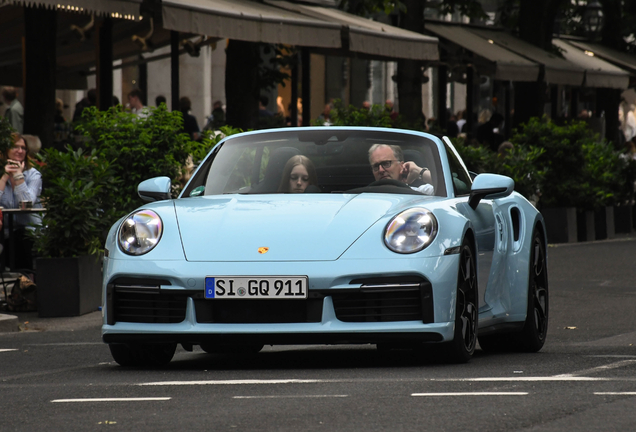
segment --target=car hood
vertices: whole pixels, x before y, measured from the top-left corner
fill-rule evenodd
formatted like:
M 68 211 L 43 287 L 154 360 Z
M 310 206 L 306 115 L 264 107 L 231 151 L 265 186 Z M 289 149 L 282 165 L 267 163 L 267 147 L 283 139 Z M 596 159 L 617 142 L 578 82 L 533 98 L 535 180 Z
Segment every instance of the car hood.
M 322 261 L 335 260 L 370 227 L 385 215 L 391 216 L 403 209 L 431 198 L 408 195 L 374 194 L 291 195 L 248 195 L 210 196 L 175 200 L 175 208 L 185 254 L 188 261 Z

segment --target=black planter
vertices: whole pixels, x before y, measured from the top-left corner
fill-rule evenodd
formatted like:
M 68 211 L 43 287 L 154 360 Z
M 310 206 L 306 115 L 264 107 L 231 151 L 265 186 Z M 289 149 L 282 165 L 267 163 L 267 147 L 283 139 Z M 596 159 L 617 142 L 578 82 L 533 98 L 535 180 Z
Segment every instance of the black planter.
M 540 210 L 543 216 L 545 221 L 548 240 L 549 243 L 558 243 L 577 242 L 577 214 L 575 208 L 557 207 L 559 208 L 547 208 Z
M 614 224 L 616 233 L 625 233 L 629 234 L 633 233 L 634 229 L 633 224 L 633 205 L 614 206 Z
M 597 240 L 610 239 L 615 237 L 614 212 L 614 207 L 608 206 L 595 211 L 594 214 L 595 238 Z
M 577 210 L 577 236 L 579 242 L 588 241 L 592 241 L 596 239 L 595 228 L 595 215 L 594 211 L 588 210 Z
M 78 316 L 97 310 L 101 304 L 102 260 L 91 255 L 71 258 L 40 258 L 36 259 L 37 281 L 38 313 L 39 317 L 59 317 Z

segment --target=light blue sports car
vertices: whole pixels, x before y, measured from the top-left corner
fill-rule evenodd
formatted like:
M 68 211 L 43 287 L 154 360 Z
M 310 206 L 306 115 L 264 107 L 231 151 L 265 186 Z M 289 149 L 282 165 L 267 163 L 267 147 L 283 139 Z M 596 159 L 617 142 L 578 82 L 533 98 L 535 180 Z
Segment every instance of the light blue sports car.
M 210 152 L 177 199 L 170 199 L 171 182 L 166 176 L 147 180 L 138 185 L 139 196 L 149 202 L 115 224 L 108 235 L 104 264 L 102 338 L 120 365 L 160 365 L 170 362 L 179 343 L 188 351 L 198 344 L 205 352 L 258 352 L 265 344 L 376 344 L 380 348 L 426 347 L 443 354 L 449 362 L 466 362 L 473 356 L 478 340 L 482 350 L 540 351 L 545 341 L 548 323 L 548 285 L 545 226 L 542 215 L 514 189 L 514 180 L 496 174 L 470 174 L 449 139 L 407 130 L 352 127 L 305 127 L 248 132 L 227 137 Z

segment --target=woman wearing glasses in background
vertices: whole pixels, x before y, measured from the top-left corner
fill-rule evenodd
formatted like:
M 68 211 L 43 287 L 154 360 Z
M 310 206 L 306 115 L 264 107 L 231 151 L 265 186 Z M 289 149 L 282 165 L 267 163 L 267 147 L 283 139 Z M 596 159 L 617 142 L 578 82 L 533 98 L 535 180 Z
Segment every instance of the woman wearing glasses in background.
M 39 197 L 42 189 L 42 180 L 41 173 L 32 167 L 29 157 L 29 150 L 23 136 L 17 133 L 11 133 L 13 144 L 2 157 L 6 160 L 3 174 L 0 178 L 0 206 L 4 208 L 19 208 L 21 201 L 31 202 L 34 208 L 42 208 Z M 33 242 L 24 234 L 28 226 L 41 224 L 41 219 L 37 213 L 31 214 L 19 214 L 15 216 L 13 227 L 14 244 L 16 248 L 15 255 L 16 267 L 20 269 L 33 269 L 32 248 Z

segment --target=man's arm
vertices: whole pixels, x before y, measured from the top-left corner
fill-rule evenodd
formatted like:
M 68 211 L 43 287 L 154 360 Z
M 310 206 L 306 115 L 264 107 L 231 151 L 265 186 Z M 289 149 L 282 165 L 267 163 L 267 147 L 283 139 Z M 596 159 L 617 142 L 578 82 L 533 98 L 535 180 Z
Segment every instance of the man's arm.
M 403 167 L 402 176 L 405 180 L 407 184 L 419 183 L 432 184 L 432 180 L 430 170 L 424 167 L 420 167 L 412 161 L 403 163 Z

